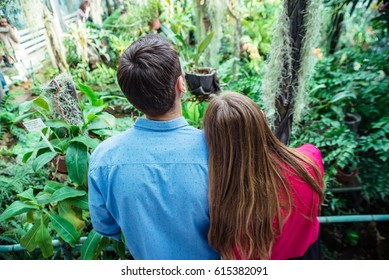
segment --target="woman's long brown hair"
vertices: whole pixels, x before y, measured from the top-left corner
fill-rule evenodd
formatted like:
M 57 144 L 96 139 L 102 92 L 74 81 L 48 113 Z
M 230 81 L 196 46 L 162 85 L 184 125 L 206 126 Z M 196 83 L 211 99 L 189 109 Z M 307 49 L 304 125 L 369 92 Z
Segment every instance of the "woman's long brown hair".
M 289 183 L 285 178 L 286 166 L 295 174 L 311 186 L 314 192 L 318 193 L 321 203 L 324 197 L 322 187 L 323 177 L 318 167 L 306 156 L 301 153 L 282 144 L 274 135 L 268 125 L 264 114 L 250 98 L 237 93 L 228 92 L 212 98 L 209 104 L 204 117 L 204 129 L 209 151 L 209 185 L 210 219 L 211 223 L 208 238 L 210 245 L 218 251 L 224 259 L 235 259 L 234 246 L 239 249 L 239 255 L 244 259 L 269 259 L 277 235 L 281 233 L 283 225 L 293 206 L 292 196 L 293 192 Z M 314 170 L 315 177 L 308 172 L 307 165 Z M 274 226 L 275 218 L 277 226 Z

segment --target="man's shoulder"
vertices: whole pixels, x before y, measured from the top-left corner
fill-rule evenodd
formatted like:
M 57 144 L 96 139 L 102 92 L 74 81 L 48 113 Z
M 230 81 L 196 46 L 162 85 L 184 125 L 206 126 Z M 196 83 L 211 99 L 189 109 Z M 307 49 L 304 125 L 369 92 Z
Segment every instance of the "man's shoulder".
M 98 145 L 94 151 L 93 152 L 90 159 L 90 168 L 93 168 L 110 158 L 111 158 L 118 149 L 118 148 L 122 146 L 122 143 L 126 137 L 131 131 L 131 129 L 128 130 L 120 133 L 110 137 L 106 139 Z

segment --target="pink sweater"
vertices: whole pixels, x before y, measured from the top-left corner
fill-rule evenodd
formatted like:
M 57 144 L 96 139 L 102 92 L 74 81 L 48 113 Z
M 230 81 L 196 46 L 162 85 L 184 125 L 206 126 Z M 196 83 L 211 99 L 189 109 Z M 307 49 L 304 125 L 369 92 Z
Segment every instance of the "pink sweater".
M 275 260 L 281 260 L 303 256 L 309 246 L 317 240 L 320 226 L 318 219 L 317 219 L 319 203 L 319 197 L 317 193 L 312 190 L 312 188 L 298 177 L 285 172 L 284 174 L 295 191 L 292 195 L 294 202 L 289 218 L 285 221 L 281 235 L 277 238 L 273 247 L 270 259 Z M 324 174 L 323 164 L 320 150 L 311 144 L 306 144 L 296 149 L 311 158 L 317 165 L 322 174 Z M 312 168 L 307 167 L 310 173 L 315 177 Z M 236 258 L 241 260 L 241 258 L 235 249 Z M 291 168 L 285 167 L 287 170 Z M 311 205 L 313 205 L 313 209 L 311 209 Z M 276 222 L 274 226 L 278 226 Z

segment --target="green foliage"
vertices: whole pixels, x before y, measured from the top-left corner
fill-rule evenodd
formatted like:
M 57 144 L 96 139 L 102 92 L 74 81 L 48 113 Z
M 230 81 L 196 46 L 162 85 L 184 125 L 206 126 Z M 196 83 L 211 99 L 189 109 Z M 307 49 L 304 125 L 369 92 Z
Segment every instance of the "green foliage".
M 20 214 L 27 213 L 27 223 L 33 224 L 26 233 L 21 236 L 21 245 L 31 252 L 37 247 L 40 247 L 43 257 L 47 258 L 53 255 L 54 251 L 52 243 L 52 231 L 56 232 L 63 240 L 73 247 L 79 240 L 81 231 L 84 225 L 82 219 L 80 210 L 77 210 L 76 206 L 71 203 L 71 199 L 79 197 L 87 200 L 87 195 L 85 191 L 78 190 L 60 183 L 52 181 L 48 181 L 42 190 L 38 191 L 34 188 L 30 188 L 18 195 L 19 199 L 10 204 L 0 216 L 0 222 L 13 218 L 14 219 L 19 219 Z
M 191 125 L 198 128 L 202 128 L 203 124 L 203 119 L 206 108 L 208 104 L 208 103 L 204 102 L 187 100 L 188 101 L 183 102 L 182 105 L 183 115 L 190 125 Z
M 314 144 L 320 148 L 324 159 L 326 180 L 329 188 L 340 186 L 334 179 L 337 172 L 336 167 L 353 169 L 358 167 L 360 178 L 362 182 L 362 194 L 365 200 L 370 204 L 380 205 L 380 202 L 388 197 L 388 163 L 388 116 L 387 109 L 389 105 L 389 99 L 386 92 L 389 87 L 388 68 L 388 52 L 379 48 L 372 48 L 367 51 L 358 47 L 353 49 L 349 48 L 341 50 L 319 62 L 316 67 L 315 82 L 311 91 L 311 97 L 312 107 L 302 126 L 295 130 L 295 146 L 308 142 Z M 329 214 L 346 212 L 350 204 L 344 204 L 334 196 L 329 196 L 327 201 Z M 361 117 L 361 122 L 357 131 L 352 131 L 344 121 L 347 113 L 358 113 Z

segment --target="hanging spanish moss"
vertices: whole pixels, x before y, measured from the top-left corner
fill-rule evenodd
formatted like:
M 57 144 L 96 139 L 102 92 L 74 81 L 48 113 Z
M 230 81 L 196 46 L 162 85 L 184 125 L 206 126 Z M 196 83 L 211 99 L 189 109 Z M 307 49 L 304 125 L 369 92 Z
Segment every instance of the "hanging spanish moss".
M 304 1 L 294 0 L 285 0 L 284 8 L 276 25 L 273 35 L 272 45 L 262 86 L 262 94 L 261 98 L 270 124 L 278 137 L 285 143 L 289 142 L 293 120 L 295 126 L 300 121 L 307 107 L 307 97 L 306 90 L 307 84 L 312 73 L 315 61 L 312 51 L 319 37 L 321 22 L 321 1 L 308 0 Z
M 261 97 L 268 120 L 271 127 L 274 128 L 275 120 L 277 116 L 276 99 L 282 95 L 281 88 L 282 81 L 291 77 L 292 75 L 292 47 L 289 29 L 289 20 L 285 8 L 279 16 L 278 22 L 275 26 L 271 46 L 271 50 L 267 64 L 264 70 L 266 74 L 265 74 L 262 85 L 262 93 Z
M 295 91 L 294 108 L 293 112 L 294 116 L 294 123 L 298 125 L 307 109 L 308 96 L 307 91 L 307 85 L 313 73 L 316 61 L 316 57 L 312 53 L 312 51 L 320 39 L 320 32 L 322 21 L 321 13 L 322 9 L 322 5 L 321 1 L 314 1 L 312 0 L 308 2 L 304 22 L 305 20 L 305 36 L 303 40 L 303 46 L 301 52 L 301 59 L 300 70 L 299 70 L 297 87 Z

